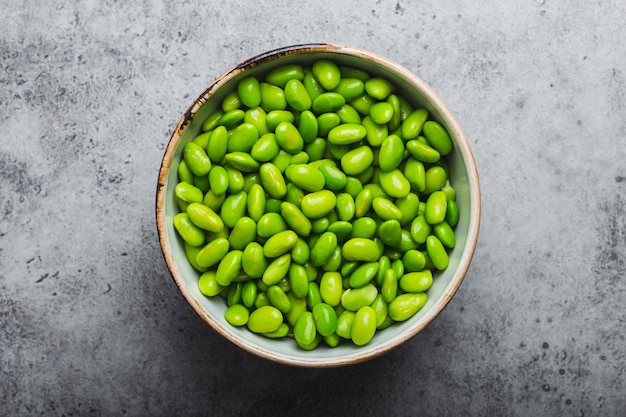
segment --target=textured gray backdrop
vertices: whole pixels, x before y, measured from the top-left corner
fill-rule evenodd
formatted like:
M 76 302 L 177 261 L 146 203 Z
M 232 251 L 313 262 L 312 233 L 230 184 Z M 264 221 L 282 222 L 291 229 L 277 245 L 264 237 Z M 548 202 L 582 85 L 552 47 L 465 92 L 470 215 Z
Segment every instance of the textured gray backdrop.
M 499 416 L 626 416 L 626 47 L 626 3 L 619 0 L 421 1 L 248 1 L 240 0 L 167 2 L 98 0 L 46 2 L 3 0 L 0 15 L 0 414 L 8 416 L 210 415 Z M 273 364 L 235 348 L 210 330 L 186 304 L 167 271 L 157 241 L 154 206 L 158 170 L 169 135 L 190 102 L 221 73 L 253 55 L 279 47 L 308 42 L 335 42 L 361 47 L 386 56 L 409 68 L 434 88 L 455 113 L 474 150 L 482 185 L 483 219 L 478 247 L 467 278 L 445 312 L 425 331 L 405 345 L 383 357 L 353 367 L 327 370 L 299 369 Z

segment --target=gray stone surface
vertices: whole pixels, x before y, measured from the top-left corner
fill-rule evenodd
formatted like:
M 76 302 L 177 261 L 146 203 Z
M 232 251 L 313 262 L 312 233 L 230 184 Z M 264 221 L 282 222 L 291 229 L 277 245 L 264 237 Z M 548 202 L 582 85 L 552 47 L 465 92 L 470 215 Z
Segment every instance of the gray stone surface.
M 614 0 L 432 1 L 200 1 L 70 1 L 44 2 L 3 0 L 0 15 L 0 415 L 260 415 L 384 415 L 611 416 L 626 415 L 626 51 L 626 3 Z M 211 331 L 187 305 L 170 278 L 158 246 L 154 209 L 156 181 L 162 154 L 174 126 L 192 99 L 220 74 L 250 56 L 282 46 L 309 42 L 335 42 L 365 48 L 389 57 L 415 72 L 447 101 L 471 142 L 480 172 L 483 201 L 482 229 L 474 261 L 457 295 L 434 323 L 405 345 L 380 358 L 353 367 L 325 370 L 299 369 L 273 364 L 237 349 Z

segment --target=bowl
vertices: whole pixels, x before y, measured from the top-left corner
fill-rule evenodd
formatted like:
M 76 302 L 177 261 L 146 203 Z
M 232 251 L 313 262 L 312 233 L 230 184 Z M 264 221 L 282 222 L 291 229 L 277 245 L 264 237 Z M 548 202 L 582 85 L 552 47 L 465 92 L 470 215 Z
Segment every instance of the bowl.
M 408 341 L 429 325 L 444 309 L 456 292 L 468 271 L 478 238 L 480 219 L 480 195 L 478 173 L 469 143 L 451 111 L 438 95 L 417 76 L 402 66 L 382 56 L 359 48 L 333 44 L 307 44 L 286 47 L 270 51 L 247 60 L 227 71 L 196 98 L 178 122 L 165 151 L 159 174 L 156 199 L 156 214 L 159 240 L 166 264 L 180 292 L 192 308 L 214 331 L 245 351 L 271 361 L 292 366 L 318 368 L 345 366 L 365 361 L 386 353 Z M 302 350 L 295 342 L 264 337 L 250 331 L 245 327 L 233 327 L 223 318 L 227 305 L 221 297 L 209 298 L 203 295 L 198 288 L 199 273 L 193 269 L 186 257 L 183 243 L 173 226 L 173 218 L 179 210 L 173 188 L 178 183 L 177 167 L 181 159 L 184 145 L 193 139 L 201 130 L 203 122 L 220 104 L 229 91 L 233 90 L 242 78 L 252 75 L 258 76 L 278 66 L 296 63 L 306 67 L 320 59 L 333 59 L 337 64 L 363 69 L 372 75 L 386 78 L 396 86 L 396 93 L 408 99 L 415 108 L 423 107 L 429 110 L 430 117 L 446 128 L 453 142 L 453 150 L 447 157 L 451 181 L 456 191 L 456 201 L 459 207 L 460 217 L 455 229 L 457 244 L 449 253 L 449 265 L 444 271 L 436 273 L 434 281 L 428 292 L 428 302 L 411 318 L 380 331 L 364 346 L 357 346 L 351 343 L 341 343 L 333 348 L 321 344 L 314 350 Z

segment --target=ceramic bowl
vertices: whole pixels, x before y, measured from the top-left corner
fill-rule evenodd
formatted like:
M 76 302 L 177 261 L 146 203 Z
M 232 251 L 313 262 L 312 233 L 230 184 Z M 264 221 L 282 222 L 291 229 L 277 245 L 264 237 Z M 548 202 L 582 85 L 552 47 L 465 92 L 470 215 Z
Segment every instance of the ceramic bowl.
M 181 118 L 174 130 L 163 157 L 158 180 L 156 206 L 158 233 L 163 254 L 168 268 L 179 290 L 196 313 L 216 332 L 243 350 L 278 363 L 302 367 L 333 367 L 349 365 L 365 361 L 386 353 L 417 335 L 435 319 L 451 300 L 468 271 L 478 238 L 480 219 L 480 195 L 478 173 L 469 143 L 451 111 L 436 93 L 417 76 L 407 69 L 383 56 L 354 47 L 330 44 L 309 44 L 286 47 L 261 54 L 234 67 L 221 76 L 196 98 Z M 178 211 L 174 190 L 178 180 L 176 168 L 181 159 L 183 147 L 199 133 L 204 120 L 216 109 L 229 91 L 233 90 L 240 79 L 251 75 L 260 76 L 276 66 L 294 63 L 309 67 L 315 60 L 329 58 L 339 64 L 367 70 L 372 76 L 382 76 L 395 84 L 397 93 L 409 100 L 414 108 L 423 107 L 428 109 L 432 118 L 442 124 L 448 131 L 453 141 L 453 151 L 447 156 L 451 181 L 456 191 L 456 200 L 460 210 L 460 218 L 455 230 L 458 245 L 449 253 L 450 263 L 445 271 L 435 273 L 434 283 L 428 291 L 428 300 L 425 306 L 413 317 L 376 333 L 369 343 L 360 347 L 348 342 L 330 348 L 321 343 L 315 350 L 301 350 L 293 340 L 270 339 L 253 333 L 244 326 L 240 328 L 232 327 L 224 318 L 226 304 L 221 297 L 208 298 L 200 292 L 197 285 L 199 273 L 192 268 L 186 257 L 183 244 L 173 226 L 173 217 Z

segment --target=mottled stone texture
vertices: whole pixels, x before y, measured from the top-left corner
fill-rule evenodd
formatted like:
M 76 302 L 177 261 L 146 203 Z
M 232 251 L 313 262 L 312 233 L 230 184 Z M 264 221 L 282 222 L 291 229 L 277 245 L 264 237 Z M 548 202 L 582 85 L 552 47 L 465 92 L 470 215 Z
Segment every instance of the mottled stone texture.
M 3 0 L 0 15 L 0 415 L 133 415 L 466 416 L 618 416 L 626 413 L 626 47 L 625 3 L 617 0 L 429 1 L 248 1 L 239 0 L 174 2 L 97 0 L 43 2 Z M 298 369 L 273 364 L 237 349 L 211 331 L 185 302 L 169 276 L 158 245 L 154 209 L 156 181 L 162 154 L 175 124 L 193 98 L 220 74 L 250 56 L 277 47 L 308 42 L 335 42 L 365 48 L 391 58 L 418 74 L 447 101 L 471 141 L 481 176 L 483 211 L 481 235 L 472 266 L 457 295 L 437 320 L 413 340 L 385 356 L 353 367 L 327 370 Z

